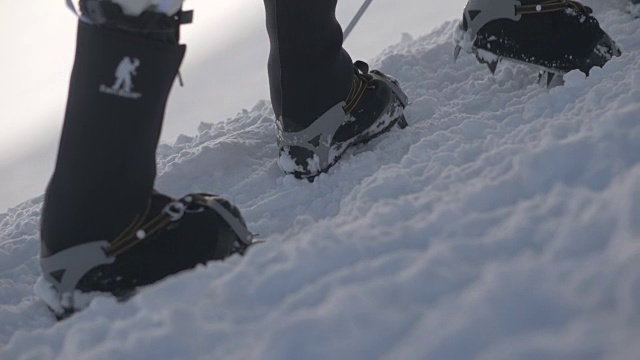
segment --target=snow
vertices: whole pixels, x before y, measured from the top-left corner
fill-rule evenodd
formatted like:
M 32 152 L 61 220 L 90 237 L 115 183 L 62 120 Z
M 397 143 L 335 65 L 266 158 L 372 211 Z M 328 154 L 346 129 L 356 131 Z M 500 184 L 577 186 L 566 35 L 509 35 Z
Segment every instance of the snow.
M 144 290 L 124 304 L 107 297 L 95 299 L 87 309 L 58 324 L 32 290 L 38 278 L 38 224 L 42 197 L 18 205 L 0 216 L 0 359 L 628 359 L 640 353 L 640 163 L 640 21 L 621 11 L 596 4 L 594 9 L 604 29 L 623 47 L 624 53 L 587 77 L 576 71 L 565 75 L 565 85 L 548 90 L 536 84 L 536 73 L 520 65 L 501 64 L 494 77 L 468 53 L 452 63 L 454 22 L 447 22 L 432 33 L 414 40 L 409 37 L 385 50 L 373 64 L 399 79 L 412 102 L 406 112 L 410 127 L 390 133 L 347 153 L 330 172 L 311 183 L 284 176 L 276 164 L 275 125 L 270 105 L 265 101 L 227 121 L 200 125 L 195 136 L 181 135 L 175 144 L 162 144 L 158 152 L 158 189 L 177 196 L 196 191 L 216 192 L 233 200 L 241 208 L 251 230 L 267 242 L 256 246 L 246 255 L 181 273 Z

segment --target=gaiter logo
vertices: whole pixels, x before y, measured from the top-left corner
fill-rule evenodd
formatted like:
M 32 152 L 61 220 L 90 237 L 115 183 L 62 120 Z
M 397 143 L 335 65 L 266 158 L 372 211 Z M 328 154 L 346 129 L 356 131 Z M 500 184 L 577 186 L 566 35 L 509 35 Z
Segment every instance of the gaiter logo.
M 140 60 L 136 58 L 132 58 L 125 56 L 116 68 L 115 75 L 116 80 L 112 86 L 100 85 L 100 92 L 121 97 L 133 99 L 137 99 L 141 97 L 142 93 L 133 92 L 134 85 L 133 82 L 133 77 L 137 75 L 136 70 L 140 64 Z

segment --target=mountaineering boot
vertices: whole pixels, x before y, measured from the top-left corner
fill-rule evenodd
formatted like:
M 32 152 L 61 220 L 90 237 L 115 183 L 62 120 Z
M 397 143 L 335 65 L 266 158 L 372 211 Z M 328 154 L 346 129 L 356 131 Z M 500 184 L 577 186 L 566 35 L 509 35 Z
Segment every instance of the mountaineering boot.
M 369 71 L 368 64 L 358 60 L 354 65 L 354 72 L 351 90 L 345 100 L 335 105 L 304 129 L 296 128 L 296 123 L 289 123 L 286 118 L 280 118 L 277 124 L 277 135 L 279 150 L 278 164 L 285 173 L 292 174 L 298 178 L 307 178 L 311 180 L 334 165 L 349 147 L 367 142 L 388 131 L 396 124 L 404 129 L 407 125 L 403 112 L 408 103 L 408 98 L 400 88 L 397 80 L 377 70 Z
M 278 164 L 285 173 L 310 180 L 329 169 L 350 146 L 365 142 L 386 131 L 396 123 L 406 127 L 403 110 L 407 103 L 407 98 L 398 85 L 397 81 L 379 71 L 370 71 L 364 62 L 354 62 L 342 45 L 344 39 L 342 29 L 335 15 L 337 0 L 308 1 L 292 0 L 264 0 L 267 20 L 267 29 L 271 44 L 268 67 L 271 99 L 276 119 L 279 153 Z
M 154 283 L 168 276 L 213 260 L 222 260 L 234 254 L 244 255 L 248 248 L 255 243 L 238 208 L 225 199 L 209 194 L 190 194 L 180 199 L 175 199 L 154 191 L 144 212 L 140 214 L 112 240 L 95 240 L 73 246 L 49 255 L 44 244 L 40 262 L 43 276 L 36 286 L 36 292 L 47 304 L 58 319 L 63 319 L 88 305 L 87 297 L 80 294 L 109 293 L 120 299 L 127 299 L 134 294 L 137 288 Z
M 191 194 L 177 200 L 154 191 L 155 170 L 155 153 L 159 138 L 167 99 L 187 47 L 179 44 L 179 26 L 189 18 L 180 9 L 181 1 L 161 1 L 168 8 L 155 6 L 159 1 L 135 1 L 128 3 L 140 5 L 138 9 L 122 7 L 115 1 L 84 0 L 80 2 L 82 18 L 78 26 L 76 55 L 71 78 L 63 129 L 55 170 L 46 191 L 41 222 L 41 246 L 40 263 L 43 275 L 35 290 L 60 319 L 85 306 L 83 293 L 104 292 L 123 298 L 133 293 L 137 287 L 153 283 L 167 276 L 212 260 L 221 260 L 235 253 L 243 253 L 254 242 L 237 207 L 218 196 L 207 194 Z M 170 9 L 175 12 L 166 13 L 161 9 Z
M 469 0 L 464 10 L 463 18 L 455 37 L 456 46 L 455 59 L 462 50 L 475 54 L 479 62 L 487 64 L 491 71 L 495 72 L 498 63 L 503 60 L 527 64 L 549 75 L 548 82 L 552 80 L 554 75 L 561 75 L 570 71 L 577 69 L 588 75 L 591 68 L 595 66 L 601 67 L 613 57 L 621 55 L 621 51 L 617 44 L 601 28 L 597 20 L 592 14 L 592 9 L 576 1 L 565 0 Z

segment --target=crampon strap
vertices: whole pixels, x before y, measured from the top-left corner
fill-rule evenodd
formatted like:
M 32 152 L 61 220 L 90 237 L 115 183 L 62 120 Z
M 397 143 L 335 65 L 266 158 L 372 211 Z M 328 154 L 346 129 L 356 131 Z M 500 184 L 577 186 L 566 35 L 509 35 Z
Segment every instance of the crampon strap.
M 192 194 L 171 202 L 155 217 L 143 223 L 146 213 L 138 218 L 118 237 L 112 242 L 106 251 L 109 256 L 116 256 L 120 255 L 146 239 L 166 229 L 172 224 L 180 220 L 188 212 L 198 212 L 203 211 L 203 207 L 209 208 L 217 213 L 227 224 L 236 235 L 239 242 L 235 251 L 243 255 L 247 248 L 254 244 L 253 240 L 254 235 L 248 231 L 247 227 L 222 205 L 211 196 L 204 196 L 200 194 Z
M 590 9 L 579 3 L 575 1 L 567 0 L 553 0 L 549 1 L 543 1 L 538 4 L 516 5 L 515 8 L 516 15 L 533 14 L 546 13 L 551 12 L 562 11 L 566 9 L 573 9 L 581 13 L 591 13 Z

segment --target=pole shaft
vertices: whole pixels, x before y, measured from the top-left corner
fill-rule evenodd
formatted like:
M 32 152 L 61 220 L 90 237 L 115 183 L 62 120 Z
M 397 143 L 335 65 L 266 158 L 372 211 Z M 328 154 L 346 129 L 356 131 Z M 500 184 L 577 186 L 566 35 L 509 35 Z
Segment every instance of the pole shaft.
M 344 31 L 344 40 L 346 40 L 349 35 L 355 27 L 362 16 L 366 11 L 369 6 L 372 2 L 374 0 L 365 0 L 364 4 L 362 5 L 354 17 Z

